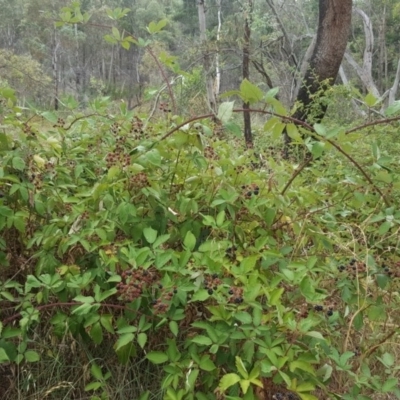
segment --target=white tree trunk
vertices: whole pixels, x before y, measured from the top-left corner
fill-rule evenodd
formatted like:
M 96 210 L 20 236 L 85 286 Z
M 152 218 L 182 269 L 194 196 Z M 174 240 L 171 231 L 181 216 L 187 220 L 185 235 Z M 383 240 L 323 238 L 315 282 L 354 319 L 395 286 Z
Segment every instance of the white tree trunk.
M 211 74 L 211 60 L 210 55 L 207 48 L 206 23 L 206 17 L 205 0 L 198 0 L 198 11 L 199 23 L 200 37 L 201 45 L 203 49 L 203 64 L 204 72 L 206 76 L 206 87 L 208 104 L 210 108 L 213 112 L 216 112 L 216 100 L 214 90 L 213 78 Z
M 371 21 L 367 14 L 363 10 L 356 8 L 353 10 L 358 13 L 362 17 L 363 21 L 364 30 L 365 38 L 365 46 L 363 58 L 363 64 L 361 67 L 347 50 L 345 57 L 348 62 L 355 70 L 366 89 L 376 98 L 380 98 L 380 94 L 378 89 L 373 79 L 372 74 L 372 64 L 374 45 L 374 37 L 372 25 Z

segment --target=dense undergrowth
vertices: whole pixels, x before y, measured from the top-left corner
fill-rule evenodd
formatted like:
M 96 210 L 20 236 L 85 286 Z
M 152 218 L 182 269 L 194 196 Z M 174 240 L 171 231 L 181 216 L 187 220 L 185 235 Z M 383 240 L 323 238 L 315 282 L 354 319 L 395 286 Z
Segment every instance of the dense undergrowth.
M 189 122 L 171 114 L 165 104 L 155 118 L 126 109 L 124 102 L 117 108 L 105 98 L 94 101 L 86 115 L 73 110 L 57 114 L 46 112 L 29 117 L 21 115 L 10 90 L 4 90 L 0 158 L 0 238 L 1 280 L 0 367 L 3 383 L 3 398 L 92 399 L 327 399 L 377 399 L 380 394 L 400 397 L 397 348 L 400 264 L 398 243 L 400 216 L 398 192 L 400 185 L 396 144 L 398 122 L 371 125 L 351 131 L 335 124 L 298 128 L 291 119 L 269 115 L 265 125 L 255 136 L 257 150 L 245 150 L 232 116 L 233 103 L 221 104 L 218 124 L 207 118 L 194 118 Z M 305 144 L 314 158 L 282 160 L 277 142 L 285 125 L 299 150 Z M 271 94 L 262 98 L 271 110 L 283 115 L 283 107 Z M 247 82 L 239 94 L 259 101 L 257 89 Z M 398 103 L 388 113 L 397 113 Z

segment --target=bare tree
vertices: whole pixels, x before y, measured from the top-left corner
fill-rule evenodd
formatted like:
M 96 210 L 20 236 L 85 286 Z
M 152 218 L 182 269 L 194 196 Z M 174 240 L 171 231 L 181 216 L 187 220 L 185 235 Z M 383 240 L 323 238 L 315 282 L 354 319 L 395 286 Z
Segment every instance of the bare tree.
M 251 26 L 252 13 L 253 9 L 253 0 L 248 0 L 246 9 L 244 11 L 244 27 L 243 50 L 242 71 L 242 75 L 243 79 L 249 79 L 250 53 Z M 244 123 L 244 136 L 247 147 L 252 147 L 251 115 L 249 111 L 250 105 L 247 101 L 243 105 L 244 113 L 243 111 Z
M 206 15 L 205 0 L 198 0 L 197 6 L 198 6 L 199 27 L 200 31 L 200 39 L 203 50 L 203 63 L 204 73 L 206 77 L 206 87 L 208 104 L 210 108 L 213 112 L 216 112 L 216 99 L 214 89 L 214 85 L 213 78 L 211 74 L 211 57 L 207 47 L 206 24 Z

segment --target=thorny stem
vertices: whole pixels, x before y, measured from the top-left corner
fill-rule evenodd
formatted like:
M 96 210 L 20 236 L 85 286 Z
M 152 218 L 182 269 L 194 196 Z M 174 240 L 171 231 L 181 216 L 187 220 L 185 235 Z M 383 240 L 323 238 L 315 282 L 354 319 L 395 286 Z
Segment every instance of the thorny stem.
M 375 184 L 363 168 L 352 156 L 347 153 L 337 144 L 333 141 L 325 138 L 317 134 L 312 126 L 305 122 L 289 116 L 283 116 L 273 112 L 257 109 L 250 109 L 246 111 L 265 114 L 277 117 L 303 127 L 311 133 L 315 137 L 330 144 L 334 147 L 350 161 L 362 174 L 372 187 L 374 187 L 384 201 L 387 206 L 391 205 L 388 200 L 381 190 Z M 205 114 L 199 116 L 193 117 L 176 126 L 164 135 L 159 141 L 164 140 L 183 127 L 188 124 L 195 121 L 214 117 L 214 114 Z M 307 166 L 311 159 L 307 159 L 306 161 L 292 177 L 284 189 L 283 193 L 287 190 L 290 185 L 303 169 Z M 236 113 L 245 111 L 246 110 L 240 108 L 240 109 L 231 110 Z M 400 120 L 400 117 L 396 117 L 385 121 L 387 122 L 391 121 Z M 354 128 L 354 130 L 362 129 L 369 124 L 361 126 L 360 128 Z M 152 147 L 158 142 L 153 145 Z

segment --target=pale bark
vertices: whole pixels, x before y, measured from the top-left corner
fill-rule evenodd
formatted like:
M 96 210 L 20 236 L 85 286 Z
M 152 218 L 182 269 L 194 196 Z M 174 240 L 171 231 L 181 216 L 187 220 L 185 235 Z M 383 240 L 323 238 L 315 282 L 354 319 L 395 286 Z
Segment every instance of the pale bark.
M 344 54 L 347 61 L 355 70 L 360 79 L 367 90 L 369 92 L 376 98 L 380 98 L 380 94 L 372 76 L 372 65 L 374 45 L 374 37 L 372 24 L 370 19 L 366 13 L 360 9 L 356 8 L 353 10 L 358 13 L 362 17 L 364 29 L 365 39 L 365 45 L 363 57 L 363 63 L 361 67 L 348 51 Z
M 388 103 L 389 106 L 393 104 L 395 101 L 396 94 L 399 87 L 400 81 L 400 59 L 399 59 L 397 67 L 396 74 L 394 82 L 392 86 L 389 90 L 389 94 Z
M 207 48 L 206 23 L 206 17 L 205 0 L 198 0 L 198 16 L 199 20 L 200 40 L 203 51 L 203 65 L 206 83 L 206 88 L 208 104 L 212 112 L 216 113 L 216 99 L 214 91 L 213 78 L 211 74 L 211 58 L 209 52 Z
M 217 32 L 216 38 L 217 50 L 215 58 L 216 68 L 216 73 L 214 85 L 214 93 L 216 98 L 219 95 L 221 78 L 221 74 L 219 58 L 219 48 L 220 35 L 222 26 L 221 13 L 221 0 L 216 0 L 216 4 L 218 9 L 217 14 L 218 21 Z
M 284 39 L 283 48 L 289 59 L 293 62 L 294 66 L 298 67 L 298 61 L 296 56 L 294 53 L 292 43 L 282 20 L 274 5 L 273 0 L 266 0 L 267 3 L 270 7 L 272 11 L 284 36 Z

